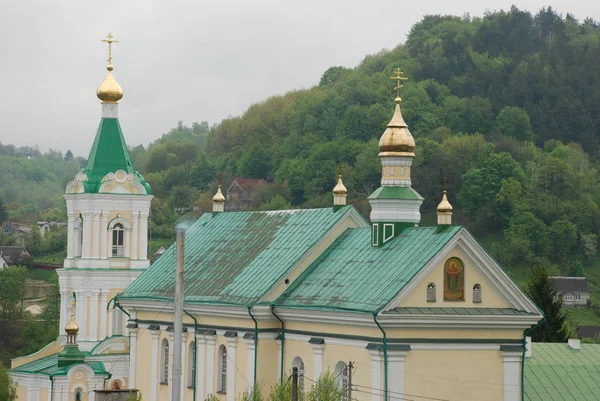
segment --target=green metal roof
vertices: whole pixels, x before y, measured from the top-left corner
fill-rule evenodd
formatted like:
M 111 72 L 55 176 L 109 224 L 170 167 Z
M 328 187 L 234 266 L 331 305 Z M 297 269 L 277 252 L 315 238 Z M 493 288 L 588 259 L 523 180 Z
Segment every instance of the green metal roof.
M 80 364 L 73 364 L 73 365 L 58 367 L 58 353 L 50 356 L 31 362 L 11 370 L 13 372 L 36 374 L 41 374 L 57 376 L 62 375 L 66 375 L 71 368 Z M 93 370 L 95 374 L 102 375 L 106 375 L 108 374 L 103 363 L 98 361 L 97 361 L 83 363 L 88 366 Z
M 470 315 L 493 316 L 538 316 L 536 314 L 509 308 L 467 308 L 445 307 L 398 307 L 384 312 L 384 314 L 413 315 Z
M 417 192 L 413 188 L 409 187 L 380 187 L 367 198 L 370 199 L 394 199 L 417 200 L 423 200 L 424 198 Z
M 354 209 L 350 206 L 346 206 L 336 211 L 332 208 L 259 212 L 206 213 L 188 229 L 185 235 L 185 301 L 203 303 L 227 303 L 245 305 L 252 305 L 259 301 L 275 284 L 285 278 L 291 268 L 338 223 Z M 173 245 L 117 298 L 119 299 L 159 299 L 172 300 L 174 292 L 175 246 Z M 364 245 L 371 244 L 369 239 Z
M 147 193 L 151 195 L 151 190 L 150 186 L 138 172 L 134 170 L 132 162 L 122 132 L 118 119 L 114 118 L 102 118 L 84 171 L 88 177 L 88 181 L 84 181 L 85 193 L 97 193 L 102 179 L 109 173 L 119 170 L 123 170 L 135 176 L 146 189 Z
M 441 231 L 436 227 L 413 227 L 404 229 L 401 233 L 382 247 L 371 247 L 370 228 L 347 229 L 290 287 L 275 303 L 279 307 L 331 309 L 340 309 L 363 312 L 378 312 L 400 292 L 404 287 L 463 227 L 451 226 Z
M 574 350 L 564 343 L 532 343 L 532 357 L 525 358 L 525 401 L 596 401 L 600 399 L 600 344 L 581 344 L 581 350 Z

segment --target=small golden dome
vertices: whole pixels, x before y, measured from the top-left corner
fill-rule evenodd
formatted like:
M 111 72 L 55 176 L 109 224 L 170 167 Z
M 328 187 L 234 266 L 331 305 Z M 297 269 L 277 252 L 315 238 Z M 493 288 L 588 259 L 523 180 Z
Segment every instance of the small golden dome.
M 392 119 L 380 139 L 379 144 L 380 151 L 379 156 L 415 156 L 414 152 L 415 144 L 414 138 L 408 129 L 408 127 L 402 116 L 400 108 L 400 97 L 395 98 L 396 106 L 395 111 Z
M 347 194 L 347 190 L 342 181 L 342 176 L 340 173 L 338 176 L 338 181 L 336 186 L 334 187 L 333 192 L 333 193 L 337 195 L 342 194 Z
M 222 193 L 221 189 L 221 185 L 219 183 L 217 193 L 215 194 L 213 198 L 213 202 L 218 203 L 223 203 L 225 202 L 225 198 Z
M 112 73 L 113 67 L 110 63 L 107 67 L 108 73 L 105 79 L 100 85 L 97 90 L 97 97 L 101 100 L 106 103 L 117 103 L 123 96 L 123 90 L 117 82 Z
M 442 199 L 437 208 L 438 213 L 439 212 L 452 212 L 453 208 L 452 206 L 449 202 L 447 198 L 447 192 L 448 191 L 444 190 Z
M 74 315 L 72 312 L 70 315 L 70 319 L 66 327 L 65 326 L 65 330 L 68 335 L 75 335 L 78 333 L 79 329 L 78 325 L 75 322 Z

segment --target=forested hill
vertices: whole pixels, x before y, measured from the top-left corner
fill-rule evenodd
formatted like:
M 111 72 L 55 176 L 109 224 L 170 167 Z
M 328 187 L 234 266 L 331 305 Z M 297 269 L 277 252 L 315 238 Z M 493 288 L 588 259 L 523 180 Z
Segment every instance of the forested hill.
M 366 196 L 379 185 L 380 171 L 377 143 L 393 113 L 393 70 L 399 66 L 409 79 L 402 90 L 402 112 L 417 142 L 412 186 L 426 198 L 422 211 L 427 225 L 439 200 L 445 177 L 455 212 L 455 221 L 468 226 L 516 277 L 541 264 L 555 274 L 585 274 L 591 278 L 593 287 L 600 284 L 596 254 L 600 232 L 600 187 L 597 176 L 600 129 L 600 28 L 594 20 L 578 21 L 569 15 L 561 16 L 548 7 L 534 15 L 515 8 L 478 17 L 428 16 L 413 27 L 404 45 L 366 57 L 357 68 L 333 67 L 324 72 L 317 87 L 274 97 L 250 107 L 242 117 L 228 118 L 209 130 L 179 126 L 144 153 L 135 156 L 159 198 L 170 194 L 171 204 L 200 197 L 200 207 L 208 207 L 218 172 L 231 176 L 263 177 L 273 184 L 261 191 L 257 208 L 330 206 L 337 163 L 345 163 L 344 181 L 350 192 L 350 200 L 367 214 Z M 159 226 L 168 209 L 159 201 L 155 203 L 155 223 Z M 186 187 L 194 187 L 198 192 L 185 195 Z M 169 140 L 175 134 L 188 142 Z M 202 151 L 189 153 L 193 146 Z

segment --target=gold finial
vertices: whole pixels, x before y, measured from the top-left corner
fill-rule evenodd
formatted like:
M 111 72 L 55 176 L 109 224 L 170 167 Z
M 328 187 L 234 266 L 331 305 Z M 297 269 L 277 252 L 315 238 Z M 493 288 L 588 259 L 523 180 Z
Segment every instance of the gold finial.
M 393 88 L 397 91 L 397 95 L 395 101 L 396 103 L 400 103 L 401 100 L 400 95 L 400 90 L 403 86 L 400 81 L 405 81 L 409 79 L 405 77 L 402 77 L 403 72 L 399 69 L 401 68 L 396 68 L 394 72 L 395 72 L 396 76 L 393 76 L 389 78 L 397 81 L 396 86 Z
M 218 177 L 218 189 L 216 193 L 213 198 L 213 204 L 224 204 L 225 200 L 225 198 L 223 194 L 222 195 L 221 184 L 223 176 L 220 174 Z M 214 206 L 212 211 L 223 211 L 222 208 L 216 208 L 220 210 L 215 210 Z
M 347 190 L 343 183 L 342 178 L 343 163 L 339 163 L 338 166 L 338 180 L 336 185 L 333 190 L 334 195 L 344 195 L 344 197 L 347 193 Z
M 78 333 L 79 329 L 79 328 L 75 321 L 74 316 L 73 308 L 76 304 L 75 300 L 71 300 L 71 308 L 70 319 L 66 327 L 65 328 L 66 333 L 70 335 L 74 335 Z
M 108 61 L 107 59 L 108 64 L 111 68 L 112 70 L 112 44 L 115 43 L 119 43 L 119 41 L 115 40 L 113 40 L 114 36 L 113 37 L 111 33 L 109 33 L 106 39 L 100 40 L 103 42 L 108 43 L 108 48 L 109 54 Z
M 107 39 L 100 40 L 103 42 L 108 43 L 109 54 L 107 67 L 108 73 L 105 79 L 97 89 L 97 97 L 105 103 L 117 103 L 123 96 L 123 90 L 115 79 L 112 73 L 113 69 L 112 60 L 112 43 L 119 43 L 119 41 L 114 40 L 114 36 L 109 32 Z

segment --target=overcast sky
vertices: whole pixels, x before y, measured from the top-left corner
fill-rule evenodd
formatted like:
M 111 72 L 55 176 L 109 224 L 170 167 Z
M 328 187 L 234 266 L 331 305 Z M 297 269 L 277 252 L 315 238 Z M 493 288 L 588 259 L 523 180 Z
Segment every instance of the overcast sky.
M 75 154 L 87 156 L 101 115 L 101 105 L 94 92 L 106 74 L 107 45 L 100 42 L 110 31 L 118 41 L 113 51 L 116 78 L 125 91 L 120 104 L 120 120 L 128 145 L 147 144 L 166 132 L 180 120 L 189 125 L 195 121 L 207 120 L 211 125 L 227 117 L 242 114 L 247 107 L 270 96 L 315 85 L 324 71 L 332 65 L 356 66 L 365 56 L 404 42 L 411 26 L 427 14 L 482 15 L 487 10 L 509 9 L 514 0 L 424 0 L 416 1 L 388 0 L 302 0 L 286 1 L 264 0 L 168 0 L 154 1 L 132 0 L 0 0 L 0 142 L 20 145 L 38 145 L 43 149 L 72 150 Z M 571 13 L 581 20 L 588 16 L 600 21 L 600 2 L 587 0 L 551 1 L 526 0 L 516 3 L 519 8 L 535 12 L 545 5 L 551 5 L 560 13 Z

